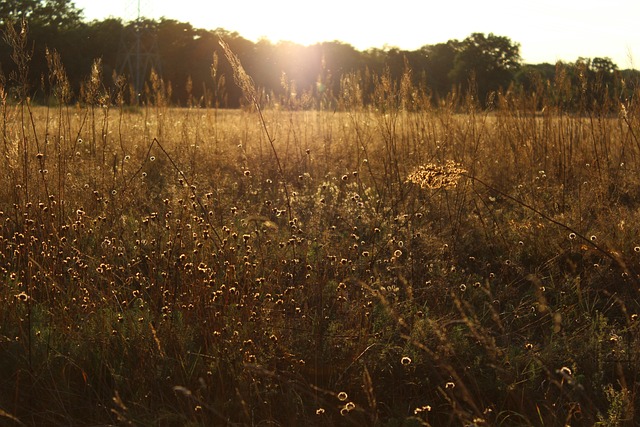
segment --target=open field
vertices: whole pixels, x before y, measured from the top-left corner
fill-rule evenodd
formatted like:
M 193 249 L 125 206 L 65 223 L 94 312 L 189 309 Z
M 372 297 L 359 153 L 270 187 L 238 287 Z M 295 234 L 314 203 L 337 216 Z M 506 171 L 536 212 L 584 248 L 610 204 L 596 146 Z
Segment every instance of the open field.
M 84 104 L 35 107 L 26 102 L 1 104 L 0 273 L 0 421 L 9 425 L 505 425 L 632 425 L 638 423 L 640 349 L 638 292 L 640 265 L 640 119 L 637 95 L 621 104 L 620 116 L 585 111 L 575 115 L 524 94 L 499 95 L 490 109 L 480 110 L 470 98 L 434 106 L 382 82 L 372 106 L 362 105 L 358 84 L 346 83 L 335 110 L 291 111 L 273 106 L 261 110 L 171 109 L 161 99 L 136 109 L 115 105 Z

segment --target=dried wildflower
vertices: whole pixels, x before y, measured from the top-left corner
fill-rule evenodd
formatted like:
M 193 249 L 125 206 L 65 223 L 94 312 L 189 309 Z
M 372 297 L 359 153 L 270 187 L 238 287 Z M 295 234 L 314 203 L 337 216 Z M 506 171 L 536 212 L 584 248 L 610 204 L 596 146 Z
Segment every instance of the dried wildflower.
M 461 175 L 468 173 L 461 165 L 450 160 L 441 166 L 435 164 L 421 165 L 408 176 L 407 181 L 418 185 L 422 188 L 437 189 L 446 189 L 456 187 Z
M 417 415 L 423 412 L 429 412 L 431 411 L 431 407 L 430 405 L 426 405 L 421 407 L 416 408 L 415 407 L 414 414 Z
M 22 292 L 14 296 L 21 302 L 25 302 L 29 300 L 31 298 L 24 292 Z
M 571 377 L 572 373 L 571 369 L 565 366 L 564 366 L 557 371 L 557 372 L 566 378 Z

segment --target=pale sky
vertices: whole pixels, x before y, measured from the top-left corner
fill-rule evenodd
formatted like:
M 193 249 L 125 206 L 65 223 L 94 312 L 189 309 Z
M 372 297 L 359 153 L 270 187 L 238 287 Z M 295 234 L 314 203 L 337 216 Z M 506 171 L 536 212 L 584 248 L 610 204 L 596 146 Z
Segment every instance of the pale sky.
M 445 42 L 450 39 L 462 40 L 474 32 L 491 33 L 507 37 L 521 44 L 521 54 L 525 63 L 555 62 L 559 60 L 573 62 L 579 57 L 609 57 L 621 68 L 640 68 L 640 0 L 496 0 L 445 0 L 437 1 L 393 0 L 324 0 L 316 2 L 301 0 L 227 0 L 222 2 L 197 0 L 74 0 L 75 5 L 84 11 L 85 19 L 102 19 L 111 16 L 127 20 L 136 18 L 139 2 L 142 15 L 151 18 L 163 17 L 191 23 L 196 28 L 211 29 L 222 28 L 233 31 L 254 42 L 263 36 L 274 42 L 286 40 L 306 45 L 324 41 L 340 40 L 362 50 L 372 47 L 382 48 L 386 46 L 414 50 L 424 45 Z

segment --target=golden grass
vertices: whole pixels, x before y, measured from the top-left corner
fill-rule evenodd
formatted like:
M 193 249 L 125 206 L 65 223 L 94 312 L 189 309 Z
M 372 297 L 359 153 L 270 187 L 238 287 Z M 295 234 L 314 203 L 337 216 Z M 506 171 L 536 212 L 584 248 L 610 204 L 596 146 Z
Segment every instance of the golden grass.
M 158 101 L 131 111 L 121 103 L 82 103 L 48 108 L 2 102 L 2 168 L 0 244 L 0 417 L 17 425 L 123 424 L 144 425 L 280 424 L 285 425 L 397 425 L 495 425 L 634 424 L 637 405 L 640 240 L 639 115 L 636 93 L 618 118 L 594 113 L 570 114 L 550 103 L 541 113 L 532 110 L 526 94 L 499 95 L 493 110 L 483 111 L 466 102 L 435 106 L 382 78 L 373 105 L 364 105 L 356 77 L 344 81 L 337 111 L 295 111 L 257 103 L 245 111 L 169 108 L 162 93 L 150 97 Z M 162 92 L 165 84 L 157 80 L 154 90 Z M 102 86 L 94 83 L 92 100 Z

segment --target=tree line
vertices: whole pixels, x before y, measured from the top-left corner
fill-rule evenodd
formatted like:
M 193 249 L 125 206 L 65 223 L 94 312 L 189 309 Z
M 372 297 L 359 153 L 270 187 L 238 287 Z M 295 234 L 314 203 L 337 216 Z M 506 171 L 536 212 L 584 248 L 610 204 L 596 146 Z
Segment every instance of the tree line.
M 216 106 L 234 108 L 242 105 L 242 92 L 233 84 L 232 73 L 218 42 L 223 39 L 235 53 L 267 101 L 301 108 L 316 106 L 319 98 L 333 104 L 345 78 L 356 76 L 363 81 L 365 104 L 374 96 L 373 83 L 383 75 L 398 86 L 403 81 L 420 90 L 435 103 L 463 93 L 472 93 L 483 107 L 489 105 L 494 94 L 517 90 L 544 93 L 565 108 L 596 108 L 603 105 L 613 105 L 635 88 L 631 83 L 638 80 L 638 72 L 631 70 L 621 70 L 608 58 L 581 58 L 572 63 L 542 64 L 522 64 L 519 44 L 506 37 L 493 34 L 474 33 L 463 40 L 451 40 L 410 51 L 397 48 L 358 50 L 348 44 L 336 41 L 304 46 L 290 42 L 273 43 L 266 39 L 252 42 L 235 32 L 194 28 L 191 24 L 168 19 L 127 22 L 113 18 L 87 22 L 71 0 L 5 0 L 0 6 L 0 23 L 4 36 L 0 49 L 0 83 L 11 90 L 21 85 L 32 99 L 47 102 L 54 91 L 52 78 L 52 57 L 58 58 L 63 65 L 70 99 L 81 100 L 88 77 L 99 71 L 104 92 L 111 94 L 119 84 L 128 86 L 126 102 L 133 103 L 149 100 L 153 84 L 145 74 L 146 87 L 135 87 L 134 79 L 126 65 L 126 57 L 131 61 L 132 46 L 142 40 L 142 53 L 139 47 L 136 58 L 148 61 L 152 53 L 155 76 L 170 103 L 181 106 Z M 29 38 L 24 43 L 22 55 L 29 58 L 28 70 L 21 71 L 16 59 L 16 40 L 8 36 L 9 25 L 19 32 L 25 22 Z

